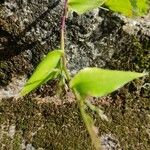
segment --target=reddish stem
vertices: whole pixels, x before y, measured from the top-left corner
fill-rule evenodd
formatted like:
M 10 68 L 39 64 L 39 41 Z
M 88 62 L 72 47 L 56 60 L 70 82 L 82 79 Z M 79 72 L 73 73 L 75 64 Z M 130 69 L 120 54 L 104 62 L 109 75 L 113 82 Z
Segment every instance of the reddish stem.
M 68 7 L 67 8 L 68 0 L 65 0 L 64 3 L 64 8 L 62 20 L 61 25 L 61 50 L 63 50 L 64 52 L 65 46 L 65 25 L 67 13 Z

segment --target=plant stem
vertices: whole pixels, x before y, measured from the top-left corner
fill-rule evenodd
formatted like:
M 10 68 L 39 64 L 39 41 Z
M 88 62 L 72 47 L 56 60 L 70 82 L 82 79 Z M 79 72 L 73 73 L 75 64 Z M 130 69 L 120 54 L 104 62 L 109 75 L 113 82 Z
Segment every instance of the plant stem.
M 79 93 L 77 93 L 77 92 L 73 87 L 72 90 L 74 94 L 78 104 L 80 111 L 82 117 L 90 136 L 93 144 L 96 149 L 96 150 L 100 150 L 99 140 L 98 139 L 96 134 L 93 130 L 92 127 L 94 127 L 94 123 L 90 122 L 90 125 L 88 120 L 89 116 L 85 113 L 85 108 L 84 108 L 85 106 L 84 101 Z M 71 79 L 71 77 L 66 66 L 65 49 L 65 25 L 68 9 L 68 0 L 65 0 L 64 3 L 64 10 L 62 19 L 61 30 L 61 50 L 63 50 L 63 53 L 64 51 L 61 61 L 62 61 L 61 68 L 63 74 L 63 70 L 64 71 L 66 78 L 67 82 L 69 83 Z M 63 82 L 63 78 L 62 76 L 62 80 Z
M 65 51 L 64 52 L 62 59 L 62 69 L 65 73 L 68 83 L 69 82 L 71 78 L 67 69 L 66 65 L 65 50 L 65 25 L 68 9 L 67 4 L 68 6 L 68 0 L 65 0 L 64 3 L 64 10 L 62 19 L 61 30 L 61 50 Z
M 99 140 L 98 134 L 96 130 L 96 128 L 94 124 L 93 118 L 91 118 L 91 117 L 88 113 L 87 115 L 85 108 L 86 110 L 85 100 L 74 88 L 72 88 L 73 94 L 74 94 L 77 101 L 77 102 L 80 112 L 82 118 L 88 132 L 91 138 L 92 143 L 95 149 L 96 150 L 102 150 L 101 145 L 100 138 Z
M 68 0 L 65 0 L 64 5 L 64 9 L 62 18 L 61 29 L 61 50 L 63 50 L 64 52 L 65 48 L 65 24 L 67 13 L 67 8 L 68 10 L 67 6 Z

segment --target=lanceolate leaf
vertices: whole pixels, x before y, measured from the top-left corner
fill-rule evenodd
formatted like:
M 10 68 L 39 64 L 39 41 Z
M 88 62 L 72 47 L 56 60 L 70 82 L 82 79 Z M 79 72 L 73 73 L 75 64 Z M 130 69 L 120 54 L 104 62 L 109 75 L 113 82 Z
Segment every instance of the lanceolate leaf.
M 124 71 L 107 70 L 96 68 L 86 68 L 82 70 L 71 80 L 70 85 L 71 88 L 75 88 L 82 96 L 104 96 L 116 90 L 121 87 L 128 82 L 136 78 L 141 77 L 145 75 L 144 73 L 140 73 Z
M 106 0 L 68 0 L 68 3 L 69 9 L 74 11 L 78 13 L 78 14 L 82 14 L 88 11 L 98 7 L 102 5 Z
M 129 16 L 138 15 L 142 15 L 146 13 L 148 9 L 148 0 L 107 0 L 105 4 L 107 6 L 112 10 L 118 12 L 123 13 L 125 15 Z
M 63 51 L 59 50 L 54 50 L 56 51 L 49 52 L 47 55 L 40 64 L 39 64 L 34 72 L 30 78 L 25 85 L 21 92 L 21 96 L 23 96 L 27 94 L 42 84 L 46 83 L 49 80 L 55 78 L 55 75 L 56 77 L 59 71 L 59 69 L 57 69 L 57 66 L 63 53 Z

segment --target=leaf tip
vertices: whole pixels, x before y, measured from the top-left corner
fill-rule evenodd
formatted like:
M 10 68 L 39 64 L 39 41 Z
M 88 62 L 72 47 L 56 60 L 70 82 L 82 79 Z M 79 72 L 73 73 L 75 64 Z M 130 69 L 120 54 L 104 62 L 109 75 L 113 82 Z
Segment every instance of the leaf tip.
M 149 73 L 148 72 L 145 72 L 141 73 L 137 73 L 140 75 L 137 77 L 141 77 L 149 75 Z

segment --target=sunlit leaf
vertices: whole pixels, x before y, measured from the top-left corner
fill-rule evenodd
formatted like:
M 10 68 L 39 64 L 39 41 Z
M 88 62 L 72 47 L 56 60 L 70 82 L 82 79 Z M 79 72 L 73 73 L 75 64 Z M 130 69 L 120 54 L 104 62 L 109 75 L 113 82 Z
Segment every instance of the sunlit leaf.
M 137 4 L 137 0 L 130 0 L 130 2 L 132 10 L 132 15 L 134 15 L 134 16 L 138 14 L 139 14 L 138 10 L 139 12 Z
M 59 50 L 54 50 L 56 51 L 49 52 L 47 55 L 37 67 L 36 69 L 30 78 L 25 85 L 21 92 L 21 96 L 23 96 L 27 94 L 33 90 L 38 87 L 42 84 L 46 83 L 47 81 L 56 77 L 59 71 L 59 69 L 57 69 L 57 66 L 63 53 L 63 51 Z
M 96 68 L 86 68 L 82 70 L 71 80 L 70 85 L 71 88 L 75 88 L 81 95 L 86 96 L 103 96 L 112 92 L 116 90 L 121 87 L 128 82 L 139 77 L 141 77 L 145 75 L 144 73 L 140 73 L 125 71 L 107 70 Z
M 146 14 L 150 8 L 150 1 L 148 0 L 137 0 L 137 7 L 139 11 L 139 14 L 142 15 Z
M 106 0 L 68 0 L 68 3 L 69 9 L 74 11 L 78 13 L 78 14 L 82 14 L 93 9 L 98 7 L 102 5 Z
M 142 15 L 146 13 L 148 9 L 148 0 L 107 0 L 105 3 L 105 5 L 109 7 L 112 10 L 116 12 L 118 12 L 122 13 L 127 16 L 140 15 Z

